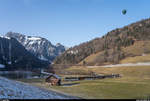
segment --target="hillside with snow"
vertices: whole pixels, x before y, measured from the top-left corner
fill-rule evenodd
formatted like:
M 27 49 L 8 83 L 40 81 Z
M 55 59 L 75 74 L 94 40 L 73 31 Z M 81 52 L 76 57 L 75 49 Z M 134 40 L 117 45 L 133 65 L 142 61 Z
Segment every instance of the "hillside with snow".
M 19 33 L 9 32 L 5 35 L 5 36 L 14 38 L 20 42 L 26 49 L 40 59 L 46 61 L 52 62 L 56 56 L 57 56 L 64 52 L 67 49 L 64 46 L 59 43 L 55 45 L 54 46 L 51 42 L 44 38 L 36 36 L 27 36 Z
M 25 49 L 25 47 L 14 38 L 4 36 L 0 36 L 0 69 L 14 70 L 17 69 L 26 69 L 27 66 L 28 69 L 39 68 L 46 67 L 48 64 L 48 62 L 44 61 L 39 59 L 31 53 Z
M 74 97 L 63 94 L 52 91 L 51 91 L 44 89 L 33 86 L 31 86 L 31 85 L 16 81 L 5 79 L 7 78 L 0 77 L 0 99 L 76 99 L 76 97 Z

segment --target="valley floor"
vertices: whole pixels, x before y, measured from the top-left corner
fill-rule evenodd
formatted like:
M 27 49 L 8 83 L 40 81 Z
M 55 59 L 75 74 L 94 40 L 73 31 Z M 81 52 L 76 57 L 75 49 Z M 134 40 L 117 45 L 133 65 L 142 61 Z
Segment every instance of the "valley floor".
M 76 99 L 76 97 L 74 97 L 66 95 L 52 91 L 44 89 L 38 87 L 32 86 L 28 84 L 17 81 L 9 80 L 5 78 L 1 77 L 0 78 L 0 99 Z
M 118 74 L 119 74 L 123 77 L 119 78 L 109 78 L 105 79 L 89 80 L 74 81 L 70 82 L 64 81 L 62 80 L 62 86 L 50 86 L 46 84 L 44 79 L 38 79 L 40 78 L 34 79 L 23 79 L 18 81 L 20 81 L 45 88 L 49 90 L 53 90 L 54 89 L 55 91 L 62 92 L 69 94 L 73 96 L 77 96 L 86 99 L 143 99 L 141 98 L 145 99 L 149 97 L 150 97 L 150 66 L 145 66 L 119 67 L 113 67 L 107 68 L 105 67 L 93 68 L 79 67 L 78 68 L 74 66 L 66 70 L 67 71 L 81 72 L 85 72 L 92 71 L 96 72 L 98 74 L 113 74 L 111 73 Z M 66 77 L 66 76 L 70 77 L 72 75 L 61 75 L 62 78 Z M 76 76 L 78 76 L 77 73 Z

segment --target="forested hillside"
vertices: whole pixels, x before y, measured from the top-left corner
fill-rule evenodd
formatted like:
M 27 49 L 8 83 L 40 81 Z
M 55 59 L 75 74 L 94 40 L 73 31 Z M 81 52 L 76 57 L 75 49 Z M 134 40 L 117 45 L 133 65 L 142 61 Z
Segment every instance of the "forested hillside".
M 136 56 L 136 54 L 126 54 L 124 50 L 122 49 L 133 45 L 138 42 L 141 42 L 150 41 L 150 19 L 145 19 L 147 20 L 142 20 L 138 22 L 131 24 L 122 28 L 118 28 L 107 33 L 107 34 L 100 38 L 96 38 L 92 40 L 81 44 L 73 47 L 64 52 L 63 54 L 57 57 L 54 61 L 55 64 L 77 64 L 82 62 L 82 64 L 95 65 L 95 64 L 100 65 L 106 63 L 118 63 L 120 60 L 130 56 Z M 85 61 L 84 60 L 84 59 L 93 54 L 98 54 L 100 55 L 96 55 L 98 61 L 90 64 Z M 150 52 L 150 49 L 144 49 L 141 54 Z

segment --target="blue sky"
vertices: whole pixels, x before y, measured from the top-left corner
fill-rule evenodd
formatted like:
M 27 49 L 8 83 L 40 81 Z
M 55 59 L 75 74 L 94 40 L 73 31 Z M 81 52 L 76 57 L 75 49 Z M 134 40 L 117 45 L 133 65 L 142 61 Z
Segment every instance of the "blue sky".
M 60 43 L 66 46 L 70 47 L 92 39 L 98 37 L 100 37 L 113 29 L 122 27 L 136 21 L 150 17 L 150 0 L 0 0 L 0 33 L 3 34 L 7 33 L 9 31 L 17 32 L 28 35 L 39 36 L 46 38 L 52 42 L 52 44 Z M 126 15 L 122 15 L 121 13 L 122 9 L 127 9 L 127 13 Z

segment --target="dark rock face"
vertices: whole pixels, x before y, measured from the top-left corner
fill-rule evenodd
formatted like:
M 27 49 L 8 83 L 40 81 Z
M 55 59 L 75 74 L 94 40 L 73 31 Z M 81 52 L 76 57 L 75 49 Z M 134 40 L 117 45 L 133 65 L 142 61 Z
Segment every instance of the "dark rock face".
M 46 67 L 48 64 L 48 62 L 43 61 L 39 59 L 25 49 L 25 47 L 20 44 L 16 39 L 8 37 L 2 37 L 1 35 L 0 40 L 0 64 L 1 64 L 5 65 L 5 69 L 11 70 L 20 69 L 26 69 L 41 68 Z

